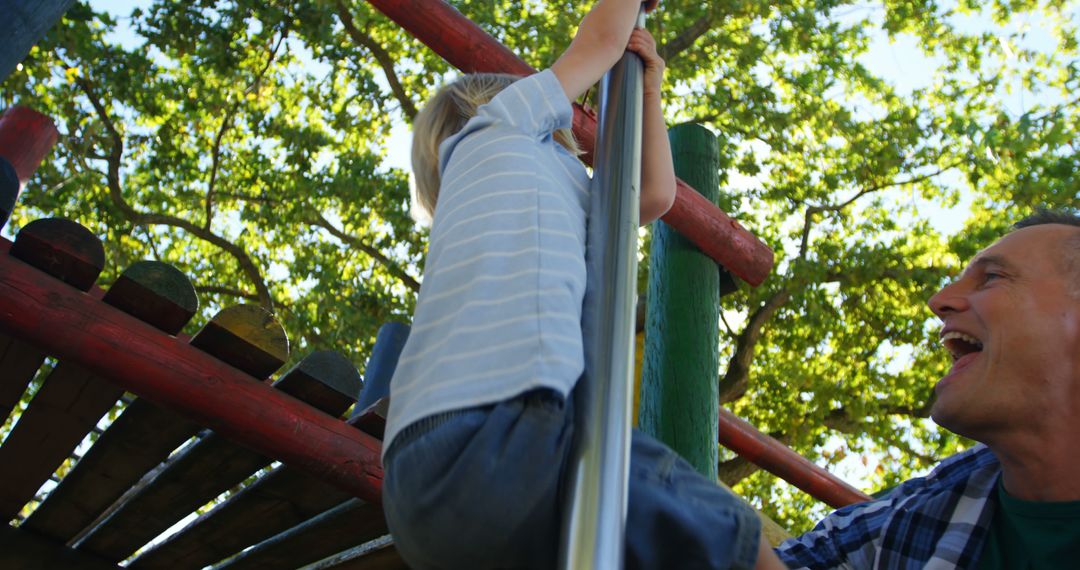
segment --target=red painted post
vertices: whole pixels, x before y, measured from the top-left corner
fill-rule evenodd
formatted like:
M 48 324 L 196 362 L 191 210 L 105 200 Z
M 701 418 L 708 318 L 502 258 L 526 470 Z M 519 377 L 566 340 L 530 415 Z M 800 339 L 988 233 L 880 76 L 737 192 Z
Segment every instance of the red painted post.
M 0 114 L 0 228 L 4 227 L 14 209 L 19 194 L 33 172 L 57 140 L 58 132 L 49 118 L 28 108 L 16 106 Z
M 371 503 L 381 504 L 381 443 L 342 421 L 322 413 L 224 363 L 177 338 L 167 334 L 6 254 L 10 242 L 0 239 L 0 331 L 12 334 L 60 359 L 69 360 L 146 399 L 182 415 L 256 451 L 290 464 Z
M 449 63 L 465 72 L 497 72 L 527 75 L 536 71 L 508 49 L 443 0 L 368 0 L 369 3 L 429 47 Z M 768 275 L 773 265 L 773 252 L 763 243 L 714 205 L 703 199 L 683 181 L 678 182 L 675 206 L 662 219 L 688 238 L 714 260 L 751 285 L 759 285 Z M 596 129 L 596 119 L 592 112 L 575 104 L 574 133 L 585 152 L 584 161 L 591 165 Z
M 14 168 L 23 187 L 57 141 L 59 133 L 53 122 L 49 117 L 23 106 L 17 106 L 7 109 L 0 117 L 0 156 L 8 160 Z
M 720 443 L 760 467 L 774 474 L 814 497 L 836 509 L 846 505 L 871 500 L 869 496 L 808 460 L 721 407 L 719 425 Z

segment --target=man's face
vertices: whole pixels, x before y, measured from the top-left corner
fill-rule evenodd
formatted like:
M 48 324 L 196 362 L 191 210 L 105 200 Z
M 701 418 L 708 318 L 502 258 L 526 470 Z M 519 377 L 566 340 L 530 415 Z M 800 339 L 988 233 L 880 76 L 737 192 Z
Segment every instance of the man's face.
M 1049 223 L 1013 231 L 975 257 L 960 277 L 930 299 L 930 308 L 944 321 L 940 337 L 953 358 L 952 370 L 935 385 L 937 398 L 930 413 L 937 423 L 959 434 L 988 443 L 1027 430 L 1035 430 L 1071 405 L 1075 406 L 1080 388 L 1080 301 L 1071 293 L 1065 244 L 1080 228 Z

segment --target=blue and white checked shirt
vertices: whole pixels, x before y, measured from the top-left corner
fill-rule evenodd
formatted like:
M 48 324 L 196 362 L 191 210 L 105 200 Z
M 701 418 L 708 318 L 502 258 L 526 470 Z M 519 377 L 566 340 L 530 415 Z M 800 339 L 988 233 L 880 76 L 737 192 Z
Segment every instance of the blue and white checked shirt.
M 924 569 L 935 570 L 975 568 L 997 504 L 995 490 L 1001 470 L 997 458 L 982 444 L 944 460 L 927 476 L 906 481 L 883 498 L 838 509 L 823 520 L 810 532 L 784 542 L 777 550 L 777 554 L 790 568 L 827 569 Z
M 583 165 L 552 138 L 554 130 L 571 126 L 572 108 L 555 75 L 549 70 L 516 81 L 478 109 L 476 116 L 440 146 L 441 186 L 429 241 L 423 284 L 418 297 L 412 328 L 392 380 L 390 409 L 383 450 L 389 449 L 393 437 L 408 425 L 434 414 L 500 402 L 541 386 L 567 395 L 585 369 L 580 321 L 586 278 L 584 255 L 589 178 Z

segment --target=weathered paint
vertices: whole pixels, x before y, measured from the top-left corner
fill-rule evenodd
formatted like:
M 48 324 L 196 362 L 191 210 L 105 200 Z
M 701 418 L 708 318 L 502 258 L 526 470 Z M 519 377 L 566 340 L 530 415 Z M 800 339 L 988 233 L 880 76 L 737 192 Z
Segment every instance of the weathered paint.
M 717 388 L 720 278 L 716 263 L 663 220 L 653 225 L 648 292 L 648 302 L 639 427 L 664 442 L 690 462 L 697 470 L 711 479 L 717 475 L 717 428 L 718 398 Z M 704 193 L 702 198 L 714 204 L 719 198 L 719 155 L 716 136 L 700 125 L 675 126 L 669 133 L 677 175 Z

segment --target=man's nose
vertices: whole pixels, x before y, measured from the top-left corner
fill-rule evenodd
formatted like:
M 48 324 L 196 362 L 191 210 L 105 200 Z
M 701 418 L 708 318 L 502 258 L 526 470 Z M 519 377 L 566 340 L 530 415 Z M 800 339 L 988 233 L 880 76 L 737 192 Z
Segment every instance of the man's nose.
M 965 310 L 970 306 L 967 297 L 967 288 L 963 286 L 962 279 L 951 283 L 942 288 L 940 291 L 930 298 L 928 304 L 931 309 L 939 318 L 943 318 L 947 314 Z

